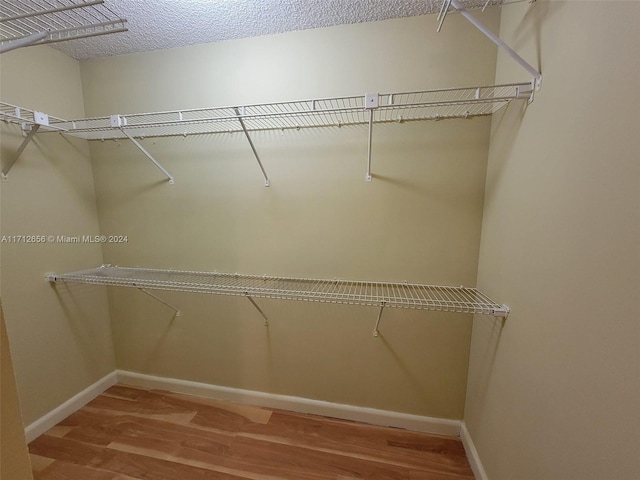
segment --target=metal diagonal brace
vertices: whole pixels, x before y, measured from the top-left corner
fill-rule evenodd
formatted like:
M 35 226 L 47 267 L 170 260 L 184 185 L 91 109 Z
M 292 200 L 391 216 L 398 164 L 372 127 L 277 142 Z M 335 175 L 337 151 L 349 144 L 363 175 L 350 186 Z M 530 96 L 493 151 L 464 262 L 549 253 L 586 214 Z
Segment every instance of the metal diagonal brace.
M 181 316 L 181 311 L 149 291 L 142 287 L 138 287 L 136 286 L 137 289 L 156 300 L 166 306 L 175 311 L 175 316 L 177 317 Z
M 378 330 L 383 310 L 385 308 L 386 304 L 385 302 L 381 302 L 380 309 L 378 314 L 376 323 L 374 329 L 373 334 L 374 338 L 379 336 L 379 330 Z
M 368 140 L 367 163 L 367 171 L 365 179 L 366 182 L 372 182 L 371 168 L 372 148 L 373 126 L 373 119 L 374 113 L 372 109 L 369 112 L 368 136 Z
M 371 168 L 372 148 L 373 129 L 374 117 L 374 109 L 378 108 L 379 104 L 379 96 L 376 92 L 372 94 L 365 94 L 365 109 L 369 109 L 368 132 L 368 139 L 367 162 L 367 171 L 365 179 L 366 182 L 372 182 Z
M 445 15 L 449 4 L 462 15 L 488 38 L 507 53 L 512 58 L 526 70 L 535 77 L 535 87 L 537 91 L 541 88 L 542 76 L 540 72 L 525 60 L 502 40 L 477 19 L 456 0 L 444 0 L 443 7 L 445 11 L 441 11 L 441 15 Z M 442 16 L 442 20 L 440 26 L 444 20 L 444 16 Z
M 2 171 L 2 177 L 6 178 L 10 170 L 33 137 L 38 130 L 40 126 L 39 124 L 33 124 L 31 129 L 22 143 L 18 148 L 15 154 Z
M 257 304 L 249 294 L 248 292 L 245 292 L 245 295 L 248 299 L 258 311 L 261 314 L 265 321 L 264 326 L 268 327 L 269 326 L 268 319 L 266 315 Z
M 171 185 L 175 184 L 173 176 L 161 165 L 160 165 L 150 153 L 136 140 L 124 130 L 121 126 L 120 129 L 125 136 L 134 143 L 134 144 L 156 167 L 168 178 L 170 186 Z
M 16 49 L 23 47 L 29 46 L 37 43 L 45 39 L 52 33 L 48 29 L 41 32 L 37 32 L 14 40 L 3 42 L 0 46 L 0 54 Z
M 265 180 L 264 184 L 266 188 L 270 186 L 270 181 L 265 170 L 260 158 L 255 147 L 249 134 L 243 119 L 238 108 L 234 107 L 235 112 L 237 116 L 242 129 L 247 139 L 255 157 L 258 163 Z

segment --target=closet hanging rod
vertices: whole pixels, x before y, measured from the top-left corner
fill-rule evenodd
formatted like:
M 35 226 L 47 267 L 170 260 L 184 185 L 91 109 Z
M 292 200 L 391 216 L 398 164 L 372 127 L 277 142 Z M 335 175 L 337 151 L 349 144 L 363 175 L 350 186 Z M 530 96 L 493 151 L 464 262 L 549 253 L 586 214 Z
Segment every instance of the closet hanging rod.
M 497 303 L 475 288 L 431 285 L 408 283 L 360 281 L 281 277 L 222 273 L 123 267 L 104 265 L 98 268 L 62 274 L 52 273 L 45 274 L 49 282 L 61 282 L 164 290 L 264 298 L 385 307 L 389 307 L 490 315 L 503 318 L 509 315 L 509 307 Z

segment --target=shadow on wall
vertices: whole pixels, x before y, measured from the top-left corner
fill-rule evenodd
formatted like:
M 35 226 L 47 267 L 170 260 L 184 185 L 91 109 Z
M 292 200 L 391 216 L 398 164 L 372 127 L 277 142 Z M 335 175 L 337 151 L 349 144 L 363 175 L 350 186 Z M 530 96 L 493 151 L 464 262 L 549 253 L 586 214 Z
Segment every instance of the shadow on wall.
M 506 160 L 511 157 L 510 153 L 512 150 L 518 136 L 518 132 L 520 128 L 528 106 L 526 102 L 510 103 L 505 109 L 494 114 L 493 117 L 491 143 L 491 154 L 493 168 L 487 172 L 485 192 L 485 205 L 491 203 L 493 192 L 496 192 L 496 185 L 499 184 L 506 168 Z
M 104 335 L 104 331 L 97 328 L 96 322 L 86 321 L 94 316 L 95 303 L 98 293 L 95 289 L 100 288 L 93 285 L 75 285 L 71 288 L 63 283 L 58 284 L 52 283 L 51 285 L 65 318 L 68 322 L 68 327 L 75 339 L 75 343 L 82 352 L 83 358 L 87 359 L 83 366 L 89 371 L 94 369 L 99 371 L 103 362 L 104 353 L 95 348 L 95 339 Z
M 468 376 L 469 380 L 467 398 L 473 398 L 474 402 L 473 409 L 481 412 L 484 408 L 484 402 L 490 381 L 505 321 L 499 318 L 476 315 L 473 322 L 473 333 L 474 339 L 473 344 L 478 346 L 473 351 L 474 359 L 470 364 L 475 368 L 475 372 L 469 372 Z
M 538 71 L 543 73 L 542 58 L 541 31 L 542 24 L 547 22 L 550 15 L 556 12 L 562 7 L 565 2 L 535 1 L 536 2 L 529 6 L 518 26 L 513 37 L 513 42 L 510 46 L 517 51 L 521 50 L 523 46 L 529 44 L 531 39 L 534 40 L 530 42 L 535 45 L 536 51 L 536 59 Z

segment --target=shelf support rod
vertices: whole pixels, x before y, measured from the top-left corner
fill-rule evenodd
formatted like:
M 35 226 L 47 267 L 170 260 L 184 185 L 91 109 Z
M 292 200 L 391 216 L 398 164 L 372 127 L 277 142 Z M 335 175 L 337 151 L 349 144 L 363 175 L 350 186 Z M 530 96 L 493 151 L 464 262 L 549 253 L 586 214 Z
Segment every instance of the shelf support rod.
M 369 112 L 368 135 L 368 142 L 367 165 L 367 171 L 365 179 L 366 182 L 371 182 L 372 180 L 371 170 L 372 148 L 373 125 L 374 115 L 374 110 L 370 108 Z
M 32 45 L 45 39 L 51 34 L 50 30 L 45 30 L 45 31 L 33 33 L 24 37 L 2 43 L 0 46 L 0 54 L 16 49 L 27 46 Z
M 507 53 L 512 58 L 526 70 L 535 77 L 535 85 L 537 91 L 541 88 L 542 76 L 540 72 L 525 60 L 502 40 L 492 32 L 482 23 L 478 20 L 456 0 L 445 0 L 445 3 L 449 2 L 452 7 L 462 15 L 488 38 Z
M 258 311 L 264 319 L 265 321 L 264 326 L 268 327 L 269 326 L 268 319 L 266 315 L 249 294 L 248 292 L 245 292 L 245 295 L 247 298 L 253 305 Z
M 386 304 L 385 302 L 381 302 L 380 307 L 378 314 L 376 323 L 374 329 L 373 334 L 374 338 L 379 336 L 379 325 L 381 320 L 382 314 Z
M 245 135 L 261 170 L 264 177 L 264 183 L 265 187 L 270 187 L 270 181 L 259 156 L 250 136 L 243 119 L 238 108 L 236 106 L 234 109 L 240 124 Z
M 171 186 L 175 183 L 173 177 L 165 168 L 160 165 L 150 153 L 136 140 L 124 130 L 121 126 L 120 129 L 125 136 L 154 164 L 168 179 Z
M 29 132 L 21 144 L 18 148 L 12 159 L 8 162 L 7 166 L 3 169 L 1 174 L 3 178 L 6 178 L 10 170 L 15 163 L 18 159 L 23 151 L 33 138 L 35 134 L 38 130 L 40 126 L 39 124 L 33 124 Z
M 136 286 L 137 289 L 142 292 L 171 309 L 175 311 L 175 316 L 177 317 L 181 316 L 181 311 L 165 301 L 154 294 L 150 292 L 146 289 L 145 288 Z

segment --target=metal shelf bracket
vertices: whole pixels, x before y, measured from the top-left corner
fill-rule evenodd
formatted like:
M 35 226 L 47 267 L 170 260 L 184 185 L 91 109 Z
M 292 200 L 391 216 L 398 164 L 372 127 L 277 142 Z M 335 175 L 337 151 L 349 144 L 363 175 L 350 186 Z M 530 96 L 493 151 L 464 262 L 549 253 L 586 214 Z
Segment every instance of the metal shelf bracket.
M 245 292 L 245 295 L 247 298 L 257 310 L 265 320 L 264 325 L 266 327 L 270 326 L 269 325 L 268 319 L 266 315 L 263 311 L 257 304 L 253 298 L 252 298 L 248 292 Z
M 382 315 L 382 313 L 385 307 L 385 302 L 381 302 L 380 307 L 378 314 L 376 323 L 373 332 L 373 336 L 375 337 L 379 337 L 379 327 Z
M 172 185 L 175 183 L 174 178 L 162 165 L 160 165 L 150 153 L 122 127 L 123 117 L 114 114 L 111 118 L 112 126 L 118 126 L 124 135 L 146 156 L 169 180 L 169 184 Z
M 26 147 L 31 141 L 33 137 L 38 130 L 40 125 L 36 124 L 31 127 L 29 132 L 26 137 L 18 148 L 12 159 L 8 163 L 2 171 L 1 175 L 3 179 L 6 179 L 9 172 L 12 167 L 18 159 L 21 154 Z
M 244 106 L 242 115 L 240 111 L 237 107 L 234 109 L 237 116 L 238 120 L 251 148 L 254 155 L 258 163 L 264 177 L 264 187 L 270 187 L 270 181 L 259 156 L 251 138 L 242 116 L 244 113 Z
M 437 29 L 438 33 L 440 31 L 445 18 L 451 7 L 462 15 L 488 38 L 503 50 L 529 73 L 534 77 L 534 85 L 536 90 L 540 90 L 542 82 L 542 74 L 510 47 L 505 42 L 492 32 L 482 23 L 478 20 L 457 0 L 444 0 L 439 14 L 437 18 L 439 22 Z
M 146 289 L 142 287 L 136 287 L 138 290 L 142 292 L 171 309 L 174 310 L 176 318 L 181 316 L 181 311 L 167 302 L 157 296 Z
M 366 182 L 372 182 L 371 168 L 372 148 L 373 127 L 374 119 L 374 111 L 379 105 L 379 94 L 376 93 L 372 94 L 365 94 L 365 109 L 369 110 L 368 131 L 368 139 L 367 162 L 367 171 L 365 179 Z
M 12 167 L 18 159 L 26 147 L 32 140 L 39 129 L 41 125 L 48 126 L 49 124 L 49 119 L 47 114 L 40 112 L 34 111 L 33 115 L 35 123 L 32 125 L 23 141 L 16 151 L 16 152 L 5 167 L 1 172 L 2 178 L 6 179 L 9 172 Z M 26 132 L 26 125 L 23 124 L 23 128 Z M 15 113 L 19 114 L 19 110 Z

